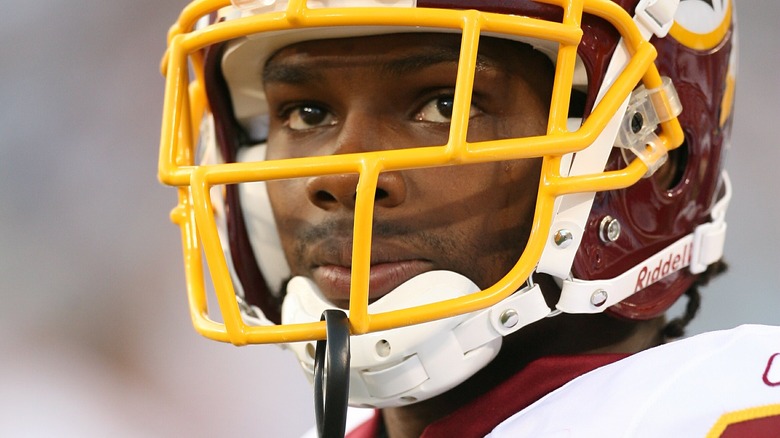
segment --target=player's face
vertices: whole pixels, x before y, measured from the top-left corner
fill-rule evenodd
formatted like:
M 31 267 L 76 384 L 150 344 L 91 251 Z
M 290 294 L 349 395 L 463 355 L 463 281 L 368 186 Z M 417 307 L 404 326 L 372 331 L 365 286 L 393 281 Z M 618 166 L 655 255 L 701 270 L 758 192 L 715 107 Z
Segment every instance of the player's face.
M 271 116 L 268 150 L 268 159 L 337 154 L 446 144 L 448 135 L 459 51 L 459 36 L 438 34 L 406 34 L 306 42 L 290 46 L 273 55 L 263 74 Z M 412 277 L 426 271 L 444 269 L 462 273 L 482 288 L 490 287 L 512 267 L 523 250 L 529 232 L 539 176 L 540 159 L 382 173 L 379 177 L 374 218 L 369 298 L 376 299 Z M 356 174 L 270 182 L 268 188 L 283 247 L 293 274 L 312 278 L 327 298 L 340 307 L 348 307 Z M 553 73 L 549 59 L 521 44 L 500 40 L 482 39 L 469 121 L 468 141 L 474 141 L 545 134 Z

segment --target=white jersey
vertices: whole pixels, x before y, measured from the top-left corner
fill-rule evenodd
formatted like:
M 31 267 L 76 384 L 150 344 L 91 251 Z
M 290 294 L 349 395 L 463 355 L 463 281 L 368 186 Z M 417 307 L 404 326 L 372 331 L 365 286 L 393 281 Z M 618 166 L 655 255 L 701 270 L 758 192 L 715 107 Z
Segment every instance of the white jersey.
M 506 420 L 494 429 L 489 437 L 714 437 L 780 437 L 780 327 L 745 325 L 732 330 L 706 333 L 641 352 L 577 378 Z

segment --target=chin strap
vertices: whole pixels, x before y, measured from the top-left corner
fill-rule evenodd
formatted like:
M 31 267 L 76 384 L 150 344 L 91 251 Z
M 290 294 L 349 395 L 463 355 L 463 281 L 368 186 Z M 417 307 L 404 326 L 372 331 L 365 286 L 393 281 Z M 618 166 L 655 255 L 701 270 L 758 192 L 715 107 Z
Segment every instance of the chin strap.
M 568 313 L 598 313 L 669 275 L 686 267 L 694 274 L 704 272 L 709 265 L 722 258 L 726 232 L 725 214 L 731 197 L 732 189 L 728 174 L 724 171 L 721 176 L 724 183 L 724 195 L 714 206 L 711 213 L 712 220 L 696 227 L 693 233 L 687 235 L 617 277 L 607 279 L 590 281 L 571 279 L 564 280 L 560 300 L 557 305 L 558 310 Z
M 326 340 L 317 341 L 316 348 L 314 370 L 314 380 L 315 412 L 318 434 L 319 438 L 343 438 L 345 434 L 349 389 L 350 355 L 350 339 L 349 324 L 346 314 L 341 310 L 330 309 L 323 312 L 321 319 L 326 321 Z

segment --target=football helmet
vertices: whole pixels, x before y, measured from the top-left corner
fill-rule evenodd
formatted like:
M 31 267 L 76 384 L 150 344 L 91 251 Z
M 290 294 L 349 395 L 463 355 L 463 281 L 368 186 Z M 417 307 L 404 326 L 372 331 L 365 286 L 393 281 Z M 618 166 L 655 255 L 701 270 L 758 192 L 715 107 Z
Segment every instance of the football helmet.
M 158 177 L 178 190 L 178 203 L 170 217 L 181 229 L 190 311 L 195 329 L 206 337 L 235 344 L 278 343 L 291 347 L 312 379 L 315 375 L 316 342 L 328 337 L 323 312 L 337 307 L 323 297 L 310 277 L 290 277 L 264 181 L 344 174 L 357 175 L 347 324 L 351 343 L 350 404 L 379 407 L 401 405 L 435 396 L 463 382 L 497 355 L 502 337 L 555 313 L 610 313 L 623 318 L 649 319 L 663 314 L 723 252 L 730 187 L 723 165 L 731 128 L 736 60 L 734 9 L 731 0 L 461 0 L 196 0 L 186 7 L 169 32 L 168 47 L 161 66 L 166 82 Z M 441 145 L 275 160 L 265 160 L 269 116 L 261 74 L 268 59 L 280 49 L 303 41 L 413 32 L 442 32 L 460 35 L 461 46 L 448 141 Z M 433 271 L 416 276 L 376 301 L 369 299 L 372 229 L 377 183 L 381 174 L 444 166 L 533 158 L 542 160 L 532 225 L 520 257 L 506 275 L 490 287 L 480 287 L 459 272 Z M 548 57 L 555 68 L 545 134 L 474 142 L 467 140 L 469 108 L 481 36 L 524 42 Z M 536 272 L 554 277 L 561 289 L 559 301 L 550 309 L 533 277 Z M 656 178 L 665 161 L 671 161 L 671 177 Z

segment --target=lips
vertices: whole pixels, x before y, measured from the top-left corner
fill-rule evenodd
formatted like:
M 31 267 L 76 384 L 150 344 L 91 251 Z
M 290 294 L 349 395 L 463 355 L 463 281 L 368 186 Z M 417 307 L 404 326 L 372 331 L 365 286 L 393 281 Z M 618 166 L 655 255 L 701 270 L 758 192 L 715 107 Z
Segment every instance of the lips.
M 411 278 L 433 269 L 433 264 L 429 261 L 422 259 L 409 258 L 391 261 L 382 261 L 372 262 L 369 279 L 369 301 L 374 301 L 388 293 Z M 312 271 L 313 279 L 325 297 L 334 304 L 342 308 L 348 308 L 350 295 L 351 269 L 348 265 L 335 264 L 322 264 L 315 267 Z

